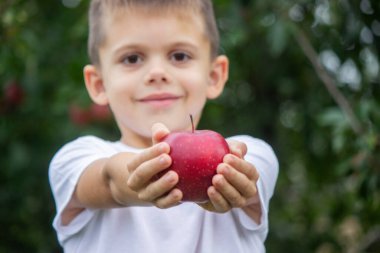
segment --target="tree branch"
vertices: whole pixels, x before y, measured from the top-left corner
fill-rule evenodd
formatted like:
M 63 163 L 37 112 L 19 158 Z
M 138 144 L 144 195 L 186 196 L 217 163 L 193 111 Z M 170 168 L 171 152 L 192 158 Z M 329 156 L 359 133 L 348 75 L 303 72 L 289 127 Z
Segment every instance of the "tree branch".
M 335 82 L 331 76 L 327 72 L 320 62 L 318 56 L 318 55 L 307 37 L 302 30 L 297 28 L 295 35 L 297 42 L 312 65 L 319 78 L 322 82 L 326 88 L 337 104 L 341 109 L 348 119 L 352 129 L 357 135 L 362 134 L 363 128 L 360 122 L 354 113 L 348 101 L 336 86 Z

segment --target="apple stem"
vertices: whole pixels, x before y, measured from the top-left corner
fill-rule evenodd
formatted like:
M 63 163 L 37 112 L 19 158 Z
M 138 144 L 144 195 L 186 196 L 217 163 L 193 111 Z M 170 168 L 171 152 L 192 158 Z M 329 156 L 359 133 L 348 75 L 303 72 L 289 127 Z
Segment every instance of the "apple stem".
M 195 130 L 194 127 L 193 117 L 192 114 L 189 114 L 191 122 L 192 128 L 192 132 L 193 134 Z

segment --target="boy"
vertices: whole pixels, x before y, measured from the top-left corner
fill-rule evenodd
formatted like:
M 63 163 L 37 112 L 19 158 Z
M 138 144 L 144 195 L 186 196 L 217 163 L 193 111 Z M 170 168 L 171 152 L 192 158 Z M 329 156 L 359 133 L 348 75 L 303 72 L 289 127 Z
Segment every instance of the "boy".
M 208 190 L 209 201 L 205 203 L 181 202 L 182 192 L 175 188 L 179 176 L 171 170 L 155 181 L 151 178 L 171 165 L 169 144 L 160 141 L 171 131 L 190 130 L 189 112 L 194 116 L 195 124 L 199 122 L 206 100 L 216 98 L 221 94 L 228 77 L 228 58 L 217 54 L 219 40 L 211 0 L 93 0 L 90 9 L 90 23 L 89 52 L 92 63 L 84 68 L 85 85 L 94 103 L 110 106 L 121 133 L 121 141 L 109 142 L 93 136 L 85 136 L 65 145 L 54 157 L 49 168 L 49 177 L 58 210 L 53 224 L 65 252 L 182 252 L 265 252 L 264 242 L 268 229 L 267 212 L 270 199 L 273 193 L 278 171 L 278 162 L 271 148 L 262 141 L 246 136 L 236 136 L 228 139 L 231 154 L 225 156 L 217 171 Z

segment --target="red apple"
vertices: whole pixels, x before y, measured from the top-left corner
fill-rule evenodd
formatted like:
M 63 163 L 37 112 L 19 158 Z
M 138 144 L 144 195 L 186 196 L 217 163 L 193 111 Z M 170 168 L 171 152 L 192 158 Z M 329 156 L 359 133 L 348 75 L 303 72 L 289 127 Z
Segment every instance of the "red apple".
M 183 201 L 204 202 L 208 200 L 207 190 L 212 184 L 212 178 L 216 173 L 216 168 L 223 161 L 223 157 L 230 152 L 228 145 L 223 136 L 216 132 L 209 130 L 199 130 L 195 131 L 193 126 L 193 131 L 183 132 L 174 132 L 169 134 L 163 141 L 168 143 L 170 146 L 170 155 L 172 159 L 172 164 L 168 169 L 176 172 L 179 176 L 179 183 L 175 186 L 183 192 Z

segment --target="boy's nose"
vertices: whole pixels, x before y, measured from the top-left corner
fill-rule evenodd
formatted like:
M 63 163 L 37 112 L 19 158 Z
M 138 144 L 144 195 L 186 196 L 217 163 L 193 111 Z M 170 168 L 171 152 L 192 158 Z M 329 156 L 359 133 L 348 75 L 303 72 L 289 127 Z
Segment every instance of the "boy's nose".
M 146 76 L 145 81 L 146 84 L 151 84 L 149 85 L 156 84 L 165 84 L 169 82 L 169 77 L 167 73 L 163 68 L 159 67 L 154 67 L 156 68 L 152 68 Z

